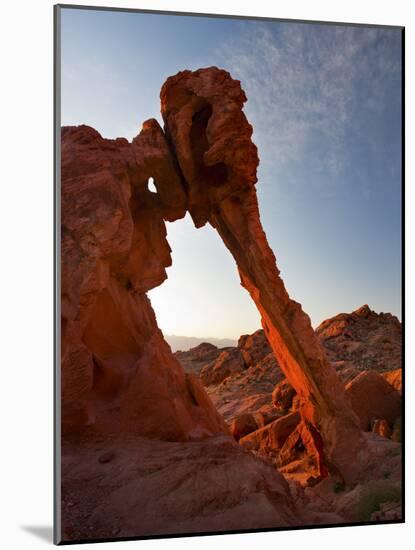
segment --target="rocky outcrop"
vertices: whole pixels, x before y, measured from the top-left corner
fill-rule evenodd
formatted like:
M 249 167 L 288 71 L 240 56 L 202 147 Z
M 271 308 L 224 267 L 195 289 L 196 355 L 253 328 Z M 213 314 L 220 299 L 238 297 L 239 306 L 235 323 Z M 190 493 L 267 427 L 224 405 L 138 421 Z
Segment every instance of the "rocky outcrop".
M 402 338 L 401 324 L 394 315 L 387 313 L 376 313 L 366 305 L 351 313 L 342 313 L 326 320 L 316 329 L 316 333 L 341 381 L 346 384 L 364 370 L 376 370 L 397 390 L 401 392 L 402 384 L 401 358 Z M 229 376 L 227 385 L 233 386 L 231 378 L 237 379 L 246 387 L 258 386 L 258 382 L 265 382 L 260 391 L 267 391 L 265 386 L 266 380 L 276 386 L 275 395 L 282 389 L 287 390 L 291 386 L 284 376 L 273 353 L 263 330 L 259 330 L 251 335 L 244 335 L 239 338 L 238 347 L 244 358 L 246 369 L 239 377 L 237 372 Z M 206 342 L 207 349 L 213 349 L 212 354 L 205 355 L 199 351 L 199 346 L 184 352 L 177 352 L 176 356 L 187 371 L 199 370 L 208 365 L 213 370 L 215 361 L 223 350 L 230 351 L 235 348 L 219 349 Z M 225 388 L 219 387 L 217 393 L 223 392 Z M 235 387 L 235 399 L 239 398 Z M 299 401 L 294 396 L 294 402 Z M 276 408 L 281 406 L 276 402 Z
M 234 418 L 231 424 L 230 430 L 232 434 L 236 441 L 238 441 L 242 438 L 248 434 L 257 430 L 258 426 L 257 422 L 254 416 L 250 413 L 245 413 Z
M 264 330 L 260 329 L 253 333 L 254 334 L 240 336 L 238 343 L 238 347 L 241 351 L 243 359 L 247 367 L 251 367 L 262 363 L 267 360 L 273 360 L 277 366 L 277 362 L 267 339 Z
M 389 313 L 376 313 L 366 304 L 351 313 L 341 313 L 324 321 L 317 327 L 316 332 L 326 351 L 327 355 L 341 378 L 344 382 L 348 382 L 360 372 L 367 370 L 375 370 L 381 373 L 402 368 L 402 328 L 398 318 Z
M 159 330 L 146 291 L 162 283 L 166 277 L 165 268 L 171 264 L 170 249 L 166 239 L 165 220 L 174 220 L 184 215 L 187 204 L 180 173 L 161 129 L 155 120 L 145 122 L 142 131 L 130 144 L 126 139 L 104 140 L 97 131 L 85 126 L 62 128 L 62 186 L 61 273 L 62 319 L 61 366 L 62 432 L 64 437 L 79 437 L 89 433 L 102 434 L 121 433 L 136 434 L 172 440 L 184 440 L 203 437 L 228 430 L 197 378 L 184 372 Z M 148 190 L 148 179 L 154 177 L 157 193 Z
M 276 419 L 262 428 L 247 435 L 240 440 L 240 444 L 245 448 L 249 450 L 259 451 L 263 455 L 273 455 L 274 457 L 278 457 L 279 452 L 288 437 L 294 430 L 300 421 L 300 416 L 298 412 L 294 412 Z
M 363 371 L 346 386 L 346 394 L 352 405 L 353 409 L 359 418 L 360 423 L 362 430 L 368 431 L 373 427 L 373 423 L 378 419 L 385 420 L 392 426 L 397 418 L 401 417 L 402 409 L 401 396 L 380 374 L 374 371 Z
M 274 419 L 278 414 L 271 401 L 271 394 L 276 384 L 283 379 L 283 375 L 271 351 L 259 363 L 247 364 L 243 361 L 232 371 L 224 372 L 223 380 L 215 385 L 206 385 L 206 390 L 216 407 L 228 422 L 238 415 L 246 413 L 254 413 L 258 424 L 262 425 Z M 209 363 L 202 369 L 205 375 L 204 380 L 209 382 L 212 380 L 211 375 L 218 372 L 219 365 L 214 361 Z M 235 354 L 241 356 L 240 348 L 234 348 Z
M 216 360 L 202 368 L 200 375 L 201 380 L 205 386 L 216 385 L 220 383 L 233 374 L 239 373 L 244 370 L 244 366 L 243 358 L 238 348 L 233 348 L 233 349 L 222 351 Z
M 216 360 L 222 351 L 215 346 L 209 343 L 202 343 L 186 351 L 178 351 L 174 354 L 175 356 L 186 371 L 186 372 L 190 372 L 199 376 L 202 369 L 208 364 L 210 364 Z
M 293 400 L 296 394 L 294 389 L 288 382 L 286 379 L 277 384 L 272 393 L 272 401 L 275 408 L 280 411 L 287 411 L 291 408 L 293 404 Z
M 143 439 L 114 440 L 105 447 L 105 453 L 113 458 L 107 462 L 99 461 L 103 454 L 102 444 L 65 448 L 62 466 L 64 500 L 62 504 L 63 540 L 80 540 L 174 534 L 284 527 L 305 524 L 304 511 L 294 505 L 287 482 L 272 466 L 258 459 L 238 445 L 233 439 L 220 434 L 202 441 L 178 443 Z M 82 484 L 81 495 L 79 491 L 80 480 Z
M 166 135 L 172 146 L 187 185 L 188 209 L 197 228 L 209 222 L 217 231 L 236 261 L 242 284 L 249 292 L 261 315 L 265 333 L 283 372 L 298 394 L 305 430 L 310 430 L 311 441 L 316 441 L 315 433 L 322 439 L 316 446 L 316 452 L 332 471 L 341 472 L 347 481 L 353 483 L 358 476 L 360 455 L 365 446 L 361 436 L 358 421 L 345 396 L 344 389 L 313 331 L 310 321 L 299 304 L 291 300 L 279 275 L 274 254 L 270 248 L 260 222 L 255 186 L 258 161 L 257 150 L 251 139 L 252 129 L 242 110 L 246 97 L 238 81 L 233 80 L 227 72 L 213 67 L 192 72 L 183 71 L 167 79 L 161 90 L 161 103 Z

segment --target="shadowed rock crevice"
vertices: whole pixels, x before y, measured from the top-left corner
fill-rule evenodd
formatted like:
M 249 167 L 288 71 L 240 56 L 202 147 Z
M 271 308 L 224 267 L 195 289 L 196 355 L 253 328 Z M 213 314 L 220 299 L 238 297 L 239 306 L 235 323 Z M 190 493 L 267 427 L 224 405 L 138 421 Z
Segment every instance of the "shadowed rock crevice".
M 192 157 L 194 165 L 195 178 L 203 185 L 219 186 L 225 184 L 227 179 L 227 168 L 224 163 L 220 163 L 210 166 L 206 165 L 204 159 L 204 155 L 209 148 L 209 144 L 207 136 L 207 128 L 209 120 L 212 114 L 212 106 L 207 103 L 193 115 L 190 133 L 190 144 Z

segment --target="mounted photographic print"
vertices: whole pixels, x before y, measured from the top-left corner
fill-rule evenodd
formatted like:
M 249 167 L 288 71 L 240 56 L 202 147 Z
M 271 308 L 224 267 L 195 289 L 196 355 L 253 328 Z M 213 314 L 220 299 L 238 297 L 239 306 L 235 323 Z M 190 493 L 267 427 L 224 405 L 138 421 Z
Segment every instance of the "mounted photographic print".
M 395 27 L 145 11 L 61 5 L 55 7 L 56 291 L 55 450 L 55 543 L 68 543 L 403 522 L 402 257 L 403 137 L 403 28 Z

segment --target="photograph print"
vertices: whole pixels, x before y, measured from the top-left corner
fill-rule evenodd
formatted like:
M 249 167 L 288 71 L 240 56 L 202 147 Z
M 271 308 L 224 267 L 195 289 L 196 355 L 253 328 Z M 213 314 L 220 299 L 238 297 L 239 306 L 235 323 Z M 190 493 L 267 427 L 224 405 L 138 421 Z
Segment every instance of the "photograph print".
M 55 393 L 55 543 L 67 543 L 404 522 L 402 345 L 403 29 L 399 27 L 64 6 L 55 6 L 56 231 L 57 309 Z

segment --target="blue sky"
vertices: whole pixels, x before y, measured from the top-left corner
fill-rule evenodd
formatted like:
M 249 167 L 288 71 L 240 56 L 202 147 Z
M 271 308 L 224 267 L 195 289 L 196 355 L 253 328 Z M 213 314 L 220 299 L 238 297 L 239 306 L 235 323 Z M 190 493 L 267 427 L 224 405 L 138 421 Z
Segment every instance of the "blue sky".
M 62 9 L 62 125 L 85 123 L 96 128 L 105 138 L 135 137 L 145 119 L 156 118 L 161 122 L 158 93 L 165 79 L 181 70 L 216 65 L 229 71 L 233 77 L 240 79 L 248 98 L 244 111 L 254 128 L 253 138 L 259 149 L 260 163 L 257 188 L 262 222 L 290 296 L 301 303 L 315 326 L 327 317 L 368 304 L 377 311 L 389 311 L 400 317 L 401 284 L 401 31 L 389 29 L 146 14 Z M 168 281 L 149 293 L 161 328 L 167 334 L 207 337 L 237 337 L 260 328 L 259 315 L 242 287 L 233 260 L 211 227 L 196 230 L 188 217 L 168 225 L 168 239 L 172 249 L 173 265 L 168 271 Z

